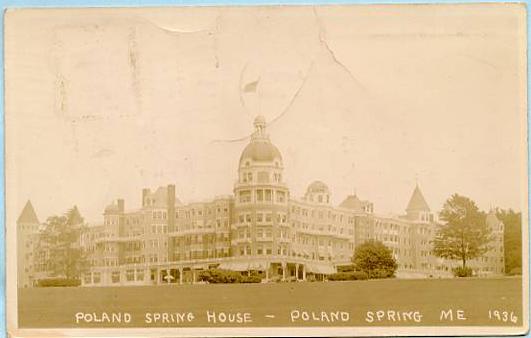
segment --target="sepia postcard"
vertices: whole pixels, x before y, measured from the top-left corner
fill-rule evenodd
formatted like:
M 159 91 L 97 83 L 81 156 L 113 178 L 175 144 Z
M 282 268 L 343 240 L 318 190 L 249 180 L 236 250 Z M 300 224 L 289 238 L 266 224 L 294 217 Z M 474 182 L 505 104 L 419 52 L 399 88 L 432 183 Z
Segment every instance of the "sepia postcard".
M 529 330 L 527 79 L 526 7 L 521 3 L 488 4 L 255 6 L 88 8 L 10 8 L 5 13 L 5 129 L 7 285 L 7 324 L 10 337 L 89 336 L 287 336 L 522 335 Z

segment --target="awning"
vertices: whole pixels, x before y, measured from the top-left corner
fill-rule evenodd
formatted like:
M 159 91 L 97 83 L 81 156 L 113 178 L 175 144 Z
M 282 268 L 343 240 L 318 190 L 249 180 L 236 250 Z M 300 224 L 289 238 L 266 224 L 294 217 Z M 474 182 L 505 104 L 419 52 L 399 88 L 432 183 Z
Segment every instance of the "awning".
M 308 272 L 312 272 L 318 274 L 332 274 L 336 272 L 336 270 L 331 265 L 313 264 L 308 264 L 307 263 L 306 268 Z
M 249 263 L 232 263 L 230 270 L 237 271 L 245 271 L 249 270 Z
M 224 263 L 220 263 L 218 267 L 218 269 L 227 270 L 231 270 L 232 264 L 233 263 L 225 262 Z
M 263 261 L 258 261 L 260 262 L 250 262 L 248 267 L 250 271 L 251 270 L 266 270 L 267 266 L 267 263 Z

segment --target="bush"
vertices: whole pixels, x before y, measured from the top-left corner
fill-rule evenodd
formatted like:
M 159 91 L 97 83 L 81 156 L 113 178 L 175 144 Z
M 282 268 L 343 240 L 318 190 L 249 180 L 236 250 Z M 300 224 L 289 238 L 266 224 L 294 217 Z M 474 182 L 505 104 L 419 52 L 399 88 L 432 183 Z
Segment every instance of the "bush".
M 337 268 L 338 272 L 352 272 L 356 271 L 355 266 L 352 264 L 348 265 L 337 266 Z
M 513 275 L 511 276 L 518 275 L 522 275 L 522 268 L 520 267 L 516 267 L 512 269 L 511 269 L 509 273 L 509 275 Z
M 370 276 L 371 279 L 379 279 L 390 278 L 394 277 L 394 271 L 386 269 L 374 269 L 376 270 L 372 270 Z
M 392 251 L 381 242 L 374 240 L 368 240 L 357 247 L 354 253 L 353 262 L 357 270 L 366 272 L 370 278 L 388 278 L 393 276 L 398 267 L 396 260 L 393 256 Z
M 365 280 L 369 278 L 365 272 L 357 271 L 353 271 L 351 272 L 339 272 L 328 276 L 328 280 L 333 281 L 340 281 L 359 280 Z
M 208 269 L 210 270 L 200 271 L 198 278 L 201 282 L 202 281 L 215 284 L 220 283 L 239 283 L 242 278 L 241 274 L 237 272 L 229 270 L 215 269 Z
M 452 269 L 453 273 L 455 277 L 471 277 L 473 274 L 473 272 L 471 268 L 469 267 L 464 267 L 466 268 L 461 267 L 457 267 Z
M 242 276 L 241 281 L 239 282 L 244 283 L 261 283 L 262 279 L 260 276 L 256 275 L 252 275 L 250 276 Z
M 38 280 L 37 285 L 39 287 L 76 287 L 81 285 L 81 281 L 78 279 L 56 278 L 45 278 L 47 279 L 42 279 Z

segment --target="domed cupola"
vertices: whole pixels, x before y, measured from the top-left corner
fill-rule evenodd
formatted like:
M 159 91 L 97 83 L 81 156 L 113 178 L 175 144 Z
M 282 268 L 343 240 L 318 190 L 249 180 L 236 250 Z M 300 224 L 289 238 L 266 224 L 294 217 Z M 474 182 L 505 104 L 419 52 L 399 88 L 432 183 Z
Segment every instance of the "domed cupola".
M 250 142 L 244 149 L 240 157 L 239 166 L 239 183 L 249 184 L 254 183 L 265 184 L 282 182 L 282 176 L 283 166 L 281 153 L 276 146 L 272 144 L 266 132 L 266 123 L 263 116 L 257 116 L 254 121 L 255 132 L 252 134 Z
M 269 137 L 266 133 L 266 126 L 265 117 L 261 116 L 256 117 L 254 121 L 255 132 L 251 135 L 251 142 L 246 146 L 241 155 L 240 160 L 240 168 L 250 166 L 254 163 L 267 164 L 272 164 L 273 166 L 280 167 L 282 166 L 282 157 L 277 147 L 271 143 Z
M 321 204 L 328 204 L 330 201 L 330 193 L 329 189 L 327 185 L 321 181 L 313 181 L 308 187 L 304 199 L 309 202 Z

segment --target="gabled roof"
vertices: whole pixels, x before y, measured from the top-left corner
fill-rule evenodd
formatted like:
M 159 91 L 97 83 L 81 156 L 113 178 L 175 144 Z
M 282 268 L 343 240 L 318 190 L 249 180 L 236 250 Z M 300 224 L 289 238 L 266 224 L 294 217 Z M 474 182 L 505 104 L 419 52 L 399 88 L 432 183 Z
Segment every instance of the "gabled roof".
M 415 190 L 414 190 L 407 207 L 405 212 L 414 211 L 430 211 L 430 209 L 418 185 L 416 185 Z
M 23 223 L 30 224 L 40 224 L 40 223 L 37 216 L 35 211 L 30 201 L 28 200 L 19 217 L 17 220 L 17 224 Z

